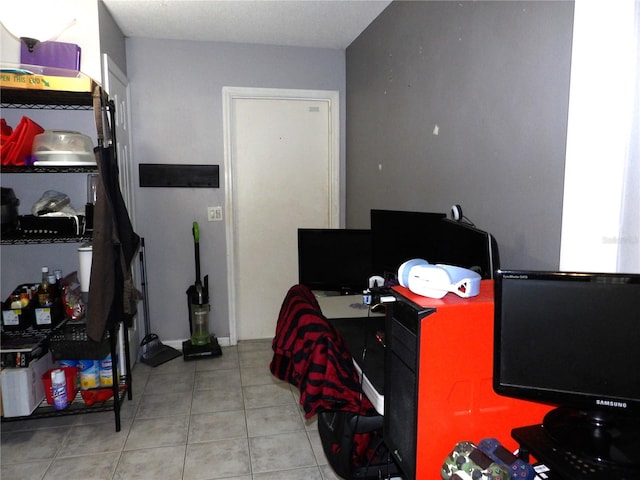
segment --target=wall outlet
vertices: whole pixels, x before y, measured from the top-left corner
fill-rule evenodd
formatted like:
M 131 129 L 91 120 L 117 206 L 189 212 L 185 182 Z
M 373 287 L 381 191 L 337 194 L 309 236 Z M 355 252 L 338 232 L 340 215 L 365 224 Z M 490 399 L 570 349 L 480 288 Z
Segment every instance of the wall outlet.
M 223 218 L 222 206 L 210 206 L 208 207 L 207 208 L 207 215 L 208 221 L 221 221 Z

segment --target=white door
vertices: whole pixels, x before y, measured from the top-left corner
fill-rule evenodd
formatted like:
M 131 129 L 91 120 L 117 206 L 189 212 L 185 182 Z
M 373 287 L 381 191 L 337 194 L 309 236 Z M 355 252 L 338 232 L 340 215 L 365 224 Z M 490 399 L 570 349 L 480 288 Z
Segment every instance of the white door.
M 339 222 L 339 123 L 338 92 L 259 89 L 224 88 L 227 237 L 229 282 L 230 342 L 273 337 L 279 309 L 286 292 L 298 279 L 297 256 L 297 229 L 303 227 L 337 227 Z

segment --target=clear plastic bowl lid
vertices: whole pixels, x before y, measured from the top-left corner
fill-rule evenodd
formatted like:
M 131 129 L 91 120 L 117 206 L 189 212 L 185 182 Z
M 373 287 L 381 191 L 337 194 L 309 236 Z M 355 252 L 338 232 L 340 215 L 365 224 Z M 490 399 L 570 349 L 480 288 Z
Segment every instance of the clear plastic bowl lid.
M 93 143 L 90 137 L 75 131 L 49 130 L 35 136 L 32 149 L 32 154 L 37 155 L 40 153 L 62 153 L 85 154 L 93 155 Z
M 93 143 L 90 137 L 75 131 L 49 130 L 35 136 L 32 149 L 32 154 L 35 158 L 34 165 L 54 165 L 59 166 L 82 165 L 95 165 L 95 159 L 93 151 Z

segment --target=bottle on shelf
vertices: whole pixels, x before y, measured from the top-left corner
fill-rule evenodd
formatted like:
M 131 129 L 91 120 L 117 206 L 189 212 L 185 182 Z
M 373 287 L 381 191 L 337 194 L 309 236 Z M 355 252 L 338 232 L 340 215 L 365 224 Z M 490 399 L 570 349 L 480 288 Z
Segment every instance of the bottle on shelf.
M 14 292 L 11 296 L 10 308 L 13 309 L 20 309 L 23 307 L 19 293 L 14 291 Z
M 20 298 L 22 307 L 27 307 L 29 304 L 31 300 L 32 296 L 32 291 L 30 286 L 25 285 L 20 292 Z
M 38 305 L 41 307 L 49 307 L 53 305 L 54 301 L 53 290 L 50 286 L 49 281 L 49 271 L 47 266 L 41 268 L 42 274 L 42 278 L 41 282 L 38 287 L 37 293 Z
M 48 276 L 48 280 L 49 288 L 51 292 L 52 304 L 57 303 L 60 297 L 60 294 L 57 286 L 55 274 L 49 274 Z
M 60 410 L 66 408 L 68 404 L 67 392 L 66 383 L 66 376 L 64 370 L 60 369 L 56 369 L 51 372 L 53 404 L 56 410 Z
M 62 270 L 58 269 L 56 269 L 55 271 L 54 269 L 55 280 L 55 284 L 57 291 L 57 296 L 63 303 L 64 305 L 65 296 L 64 289 L 62 285 Z

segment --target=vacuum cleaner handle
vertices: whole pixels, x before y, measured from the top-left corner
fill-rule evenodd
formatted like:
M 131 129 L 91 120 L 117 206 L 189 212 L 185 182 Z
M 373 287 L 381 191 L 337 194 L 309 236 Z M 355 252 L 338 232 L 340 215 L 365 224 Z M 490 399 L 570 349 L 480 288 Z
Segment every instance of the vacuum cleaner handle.
M 195 220 L 193 223 L 192 230 L 195 244 L 199 244 L 199 227 L 197 222 Z
M 195 284 L 201 286 L 201 282 L 200 277 L 201 273 L 200 269 L 199 234 L 199 228 L 198 223 L 194 221 L 192 227 L 192 231 L 194 239 L 195 262 L 196 274 L 196 279 Z

